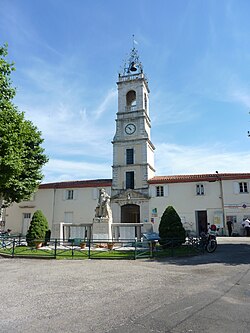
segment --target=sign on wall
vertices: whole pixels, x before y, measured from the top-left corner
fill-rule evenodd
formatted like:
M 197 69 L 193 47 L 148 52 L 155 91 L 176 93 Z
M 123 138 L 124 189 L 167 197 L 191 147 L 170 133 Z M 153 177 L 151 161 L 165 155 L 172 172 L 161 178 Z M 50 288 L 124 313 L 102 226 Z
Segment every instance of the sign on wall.
M 216 211 L 218 212 L 214 212 L 214 215 L 213 222 L 217 227 L 218 228 L 223 228 L 223 213 L 220 211 Z
M 152 211 L 152 217 L 158 217 L 157 208 L 153 208 Z

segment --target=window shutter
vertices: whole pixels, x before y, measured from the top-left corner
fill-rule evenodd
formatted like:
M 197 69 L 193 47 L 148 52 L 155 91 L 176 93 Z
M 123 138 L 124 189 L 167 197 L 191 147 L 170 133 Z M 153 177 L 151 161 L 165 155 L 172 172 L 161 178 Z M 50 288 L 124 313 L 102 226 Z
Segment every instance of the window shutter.
M 233 193 L 235 194 L 239 194 L 239 183 L 237 182 L 233 182 Z
M 164 196 L 168 196 L 169 194 L 169 186 L 168 185 L 164 185 Z
M 73 200 L 76 200 L 78 196 L 78 190 L 74 189 L 73 192 Z

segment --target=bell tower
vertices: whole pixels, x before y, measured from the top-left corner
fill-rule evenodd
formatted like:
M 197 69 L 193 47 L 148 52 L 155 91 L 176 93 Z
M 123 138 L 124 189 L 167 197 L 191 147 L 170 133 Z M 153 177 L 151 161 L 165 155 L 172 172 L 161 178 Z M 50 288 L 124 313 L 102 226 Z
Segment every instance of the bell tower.
M 116 120 L 116 131 L 112 142 L 113 146 L 113 170 L 112 197 L 115 199 L 123 198 L 126 202 L 120 202 L 120 206 L 131 202 L 132 198 L 137 196 L 144 200 L 148 200 L 149 196 L 148 189 L 148 179 L 154 177 L 154 147 L 150 139 L 151 122 L 149 116 L 149 92 L 148 82 L 143 70 L 142 64 L 139 60 L 138 51 L 133 47 L 130 53 L 129 59 L 126 61 L 121 73 L 119 73 L 117 85 L 118 87 L 118 110 Z

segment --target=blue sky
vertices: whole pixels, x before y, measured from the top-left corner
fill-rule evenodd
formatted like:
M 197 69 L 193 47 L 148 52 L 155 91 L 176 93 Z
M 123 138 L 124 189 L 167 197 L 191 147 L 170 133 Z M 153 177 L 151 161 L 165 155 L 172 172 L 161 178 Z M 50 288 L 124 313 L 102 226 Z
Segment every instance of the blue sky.
M 15 103 L 42 132 L 46 151 L 51 161 L 44 167 L 45 182 L 81 179 L 112 178 L 112 141 L 115 131 L 115 120 L 117 109 L 117 92 L 116 87 L 117 75 L 132 46 L 132 34 L 138 43 L 137 48 L 149 81 L 150 93 L 151 140 L 156 147 L 155 158 L 156 175 L 164 175 L 227 172 L 250 172 L 250 139 L 246 136 L 250 127 L 250 2 L 246 0 L 185 0 L 139 0 L 135 1 L 99 0 L 0 0 L 0 44 L 9 43 L 9 60 L 15 61 L 16 71 L 12 76 L 13 85 L 17 87 Z

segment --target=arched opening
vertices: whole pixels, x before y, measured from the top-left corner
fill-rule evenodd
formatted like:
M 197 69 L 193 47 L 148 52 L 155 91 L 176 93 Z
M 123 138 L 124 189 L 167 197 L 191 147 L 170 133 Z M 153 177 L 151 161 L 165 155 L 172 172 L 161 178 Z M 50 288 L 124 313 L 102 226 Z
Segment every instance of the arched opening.
M 121 207 L 121 223 L 140 223 L 140 206 L 133 204 L 127 204 Z
M 135 107 L 136 105 L 136 92 L 133 90 L 132 90 L 128 92 L 126 96 L 126 103 L 127 107 L 132 108 L 130 107 Z
M 134 237 L 141 238 L 141 226 L 137 224 L 140 223 L 140 206 L 133 204 L 127 204 L 121 207 L 121 224 L 119 228 L 119 235 L 121 239 L 125 239 L 130 240 L 136 238 Z M 122 223 L 124 223 L 124 226 L 122 226 Z

